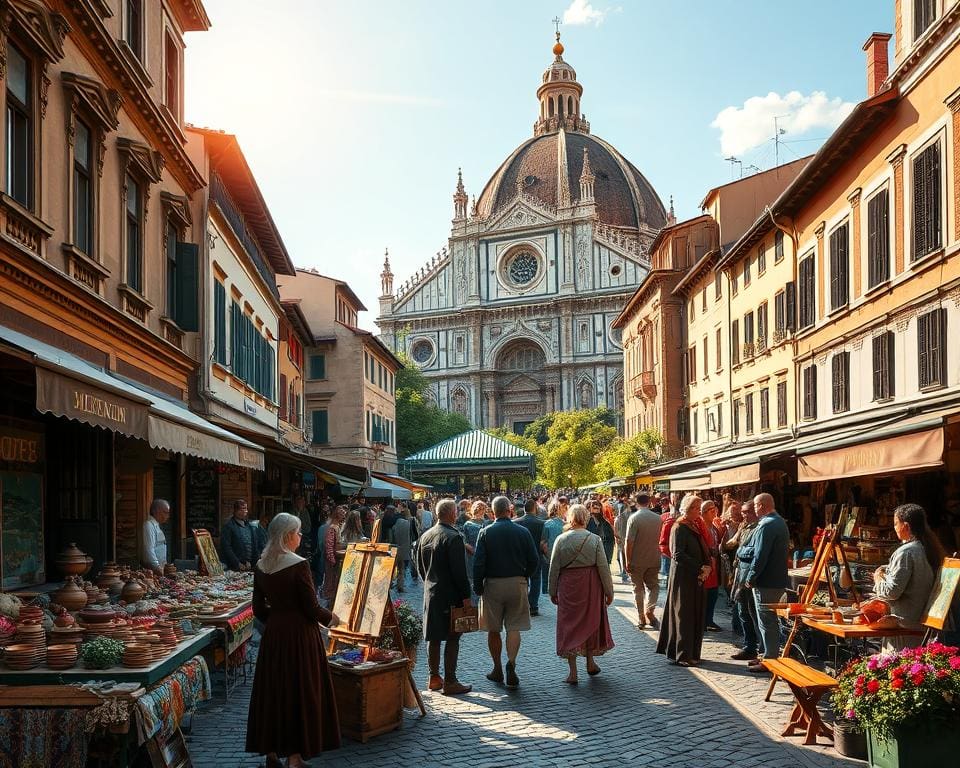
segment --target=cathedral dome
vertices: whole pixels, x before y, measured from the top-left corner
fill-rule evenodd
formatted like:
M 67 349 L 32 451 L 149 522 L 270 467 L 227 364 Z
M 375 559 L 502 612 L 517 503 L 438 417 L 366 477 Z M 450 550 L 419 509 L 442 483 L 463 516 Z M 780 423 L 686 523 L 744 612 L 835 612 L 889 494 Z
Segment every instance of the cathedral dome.
M 606 224 L 620 227 L 660 229 L 666 224 L 666 213 L 663 203 L 643 174 L 608 143 L 597 137 L 578 131 L 557 130 L 534 137 L 521 144 L 502 164 L 487 184 L 478 201 L 479 213 L 487 217 L 509 205 L 521 192 L 532 196 L 551 207 L 557 207 L 563 189 L 568 189 L 574 204 L 578 196 L 586 149 L 591 169 L 595 177 L 594 200 L 599 220 Z
M 591 182 L 592 200 L 601 223 L 618 227 L 660 229 L 666 224 L 666 211 L 657 193 L 643 175 L 610 144 L 590 134 L 590 125 L 579 109 L 583 88 L 577 80 L 576 72 L 562 57 L 564 50 L 558 34 L 553 51 L 555 59 L 544 73 L 537 93 L 541 111 L 534 126 L 534 137 L 521 144 L 501 165 L 485 187 L 477 203 L 477 211 L 486 218 L 507 206 L 520 195 L 529 195 L 550 207 L 564 207 L 579 202 L 585 156 L 589 164 L 586 175 Z

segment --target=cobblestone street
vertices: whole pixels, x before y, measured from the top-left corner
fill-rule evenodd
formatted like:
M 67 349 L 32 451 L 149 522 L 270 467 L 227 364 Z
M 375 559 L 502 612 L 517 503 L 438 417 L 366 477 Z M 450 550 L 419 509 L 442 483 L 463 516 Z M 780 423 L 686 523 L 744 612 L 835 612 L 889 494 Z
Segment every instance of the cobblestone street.
M 677 766 L 703 768 L 774 766 L 785 768 L 861 765 L 838 756 L 831 747 L 802 747 L 800 737 L 780 738 L 793 699 L 781 684 L 769 704 L 762 701 L 769 679 L 747 673 L 742 663 L 729 660 L 731 633 L 707 634 L 703 667 L 695 670 L 673 666 L 655 653 L 656 633 L 638 631 L 631 587 L 615 579 L 617 595 L 610 615 L 616 648 L 599 660 L 603 673 L 592 679 L 582 672 L 578 687 L 563 684 L 567 665 L 554 654 L 555 607 L 544 597 L 531 631 L 524 634 L 518 665 L 521 687 L 512 693 L 484 679 L 490 665 L 484 634 L 468 636 L 462 644 L 460 678 L 475 687 L 468 696 L 454 698 L 423 691 L 428 715 L 407 711 L 402 728 L 362 744 L 345 739 L 342 749 L 311 761 L 316 766 L 460 766 L 472 768 L 563 766 Z M 188 742 L 195 767 L 245 768 L 262 765 L 262 759 L 243 751 L 249 684 L 235 691 L 226 706 L 217 687 L 218 697 L 198 712 Z M 425 652 L 422 648 L 415 677 L 425 688 Z M 422 594 L 418 584 L 403 597 L 418 605 Z M 717 610 L 722 624 L 729 628 L 729 615 Z

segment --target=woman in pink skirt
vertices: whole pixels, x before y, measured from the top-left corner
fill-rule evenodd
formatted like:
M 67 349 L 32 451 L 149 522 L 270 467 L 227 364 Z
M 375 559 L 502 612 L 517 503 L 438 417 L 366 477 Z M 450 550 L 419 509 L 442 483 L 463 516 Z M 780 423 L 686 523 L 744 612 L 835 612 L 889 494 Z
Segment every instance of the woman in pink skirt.
M 578 683 L 577 656 L 585 656 L 587 674 L 595 675 L 601 672 L 594 659 L 614 647 L 606 608 L 612 603 L 614 595 L 613 581 L 601 538 L 584 529 L 590 516 L 585 506 L 578 504 L 570 507 L 567 514 L 567 530 L 557 538 L 550 558 L 549 591 L 552 602 L 558 606 L 556 632 L 558 656 L 568 659 L 569 674 L 564 682 L 572 684 Z

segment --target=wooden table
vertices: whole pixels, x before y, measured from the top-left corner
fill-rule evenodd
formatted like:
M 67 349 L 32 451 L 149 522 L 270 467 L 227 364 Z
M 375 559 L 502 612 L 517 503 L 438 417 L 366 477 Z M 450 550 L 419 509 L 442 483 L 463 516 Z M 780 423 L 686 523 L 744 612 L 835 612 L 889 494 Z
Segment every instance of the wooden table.
M 173 653 L 145 668 L 137 669 L 120 666 L 103 669 L 89 669 L 81 667 L 65 670 L 52 670 L 42 667 L 24 671 L 13 671 L 6 669 L 0 670 L 0 685 L 28 686 L 77 683 L 112 680 L 119 682 L 135 682 L 145 686 L 152 685 L 167 676 L 211 643 L 215 629 L 207 628 L 177 645 Z
M 890 637 L 923 636 L 926 630 L 921 625 L 906 627 L 901 626 L 886 628 L 860 624 L 838 624 L 831 621 L 802 616 L 801 620 L 804 625 L 837 638 L 837 642 L 833 644 L 834 651 L 833 668 L 837 674 L 840 670 L 840 649 L 841 641 L 876 639 Z
M 198 614 L 197 620 L 201 625 L 209 627 L 218 633 L 221 637 L 224 654 L 224 690 L 225 700 L 228 700 L 230 692 L 236 687 L 239 675 L 235 676 L 232 686 L 230 680 L 230 668 L 229 659 L 231 654 L 250 640 L 253 633 L 253 623 L 251 622 L 237 632 L 233 632 L 230 626 L 230 621 L 234 619 L 244 611 L 250 608 L 252 604 L 252 600 L 246 600 L 226 614 L 208 615 Z

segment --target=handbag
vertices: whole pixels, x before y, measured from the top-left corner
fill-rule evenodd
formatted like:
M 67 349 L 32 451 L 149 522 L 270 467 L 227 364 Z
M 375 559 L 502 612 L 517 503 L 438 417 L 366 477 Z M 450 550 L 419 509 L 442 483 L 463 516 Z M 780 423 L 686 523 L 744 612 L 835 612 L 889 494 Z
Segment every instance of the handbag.
M 465 607 L 451 607 L 450 614 L 450 631 L 453 633 L 467 633 L 479 631 L 479 622 L 478 609 L 474 606 L 469 606 Z

